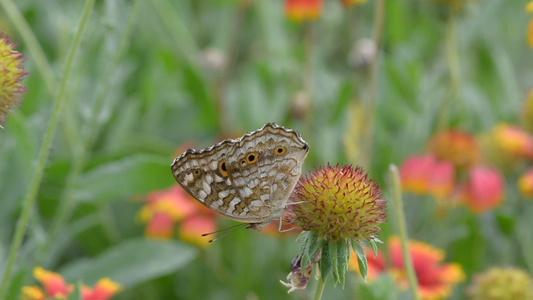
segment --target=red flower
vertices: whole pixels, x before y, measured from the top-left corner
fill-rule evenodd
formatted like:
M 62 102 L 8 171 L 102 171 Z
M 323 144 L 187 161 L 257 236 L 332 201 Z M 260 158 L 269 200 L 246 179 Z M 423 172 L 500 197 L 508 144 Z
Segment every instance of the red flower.
M 441 250 L 419 241 L 409 241 L 409 252 L 412 259 L 414 268 L 418 282 L 419 293 L 422 299 L 439 299 L 444 298 L 450 295 L 454 286 L 465 278 L 462 268 L 456 263 L 443 264 L 445 253 Z M 372 280 L 378 276 L 386 272 L 395 279 L 396 284 L 405 290 L 408 286 L 406 271 L 403 264 L 402 253 L 400 241 L 397 237 L 391 237 L 388 242 L 389 253 L 390 257 L 390 266 L 386 268 L 384 256 L 379 254 L 375 259 L 372 250 L 367 249 L 368 269 L 368 278 Z M 355 255 L 351 255 L 349 268 L 353 270 L 358 270 L 357 260 Z
M 403 189 L 420 195 L 428 193 L 440 199 L 447 197 L 452 193 L 455 185 L 455 171 L 452 163 L 447 161 L 437 162 L 435 158 L 432 154 L 427 154 L 423 156 L 413 156 L 408 158 L 402 165 L 400 169 L 400 173 Z
M 66 299 L 74 289 L 73 284 L 67 284 L 64 279 L 60 274 L 48 271 L 40 267 L 36 267 L 33 272 L 35 278 L 40 282 L 44 289 L 44 290 L 37 286 L 26 286 L 22 288 L 22 294 L 21 298 L 24 300 Z M 82 294 L 82 300 L 108 300 L 118 292 L 121 290 L 121 286 L 108 278 L 100 279 L 93 288 L 85 286 L 82 286 L 81 290 Z
M 496 207 L 502 203 L 504 199 L 504 181 L 500 173 L 496 170 L 488 167 L 481 166 L 477 166 L 469 169 L 469 179 L 463 187 L 463 197 L 466 204 L 470 209 L 476 213 L 480 213 Z
M 294 21 L 300 22 L 308 20 L 316 20 L 320 16 L 322 9 L 322 0 L 286 0 L 285 5 L 285 12 L 288 18 Z

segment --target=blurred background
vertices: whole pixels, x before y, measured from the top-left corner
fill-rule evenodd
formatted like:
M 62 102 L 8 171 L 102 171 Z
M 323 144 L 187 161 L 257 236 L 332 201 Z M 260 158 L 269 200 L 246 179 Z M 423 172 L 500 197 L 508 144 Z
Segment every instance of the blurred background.
M 0 0 L 0 28 L 24 55 L 26 94 L 0 130 L 0 255 L 5 299 L 18 299 L 23 286 L 37 285 L 36 266 L 61 274 L 68 283 L 82 282 L 91 286 L 106 276 L 123 288 L 113 299 L 310 299 L 313 295 L 314 278 L 306 289 L 287 294 L 288 289 L 278 281 L 285 280 L 299 247 L 296 232 L 277 233 L 277 225 L 260 233 L 240 229 L 210 245 L 199 234 L 234 225 L 198 205 L 177 187 L 169 168 L 173 159 L 188 148 L 206 148 L 225 138 L 234 138 L 272 121 L 298 131 L 311 146 L 302 174 L 321 166 L 341 164 L 362 165 L 379 184 L 393 211 L 388 173 L 390 163 L 399 165 L 404 183 L 404 205 L 410 237 L 439 249 L 442 263 L 457 263 L 464 275 L 457 285 L 445 287 L 439 298 L 468 299 L 476 288 L 475 275 L 498 266 L 526 271 L 521 288 L 531 290 L 530 274 L 533 270 L 532 214 L 533 174 L 527 177 L 533 156 L 533 93 L 533 50 L 527 43 L 533 44 L 533 13 L 526 13 L 527 1 L 480 0 L 312 1 L 205 0 L 201 1 L 137 0 L 62 1 Z M 350 271 L 344 289 L 327 284 L 324 299 L 411 299 L 394 274 L 385 269 L 382 276 L 365 284 L 356 271 Z M 28 208 L 27 226 L 11 268 L 7 268 L 15 230 L 30 198 L 36 200 Z M 392 212 L 380 236 L 385 254 L 388 238 L 398 233 Z M 39 156 L 48 153 L 43 175 L 39 181 Z M 40 150 L 51 129 L 55 131 L 50 147 Z

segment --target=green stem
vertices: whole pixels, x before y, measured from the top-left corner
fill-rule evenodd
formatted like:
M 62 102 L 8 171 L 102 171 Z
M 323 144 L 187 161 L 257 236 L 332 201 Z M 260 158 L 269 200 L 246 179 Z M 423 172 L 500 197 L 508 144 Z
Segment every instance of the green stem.
M 320 300 L 322 297 L 323 292 L 325 287 L 325 283 L 327 278 L 329 274 L 329 271 L 324 277 L 323 274 L 320 274 L 318 281 L 314 298 L 314 300 Z
M 456 18 L 454 9 L 450 9 L 450 10 L 447 22 L 445 38 L 446 56 L 450 78 L 450 82 L 441 104 L 438 117 L 437 125 L 439 130 L 444 130 L 447 126 L 449 110 L 450 105 L 458 91 L 461 78 L 460 73 L 460 67 L 456 31 Z
M 415 271 L 413 265 L 408 246 L 408 236 L 405 218 L 403 211 L 403 206 L 401 186 L 401 182 L 398 169 L 395 165 L 390 165 L 389 169 L 392 183 L 392 187 L 394 202 L 394 208 L 396 216 L 398 229 L 401 243 L 403 260 L 408 280 L 414 299 L 419 300 L 421 299 L 418 293 L 418 283 Z
M 385 0 L 375 0 L 373 41 L 376 51 L 375 56 L 371 64 L 370 70 L 369 93 L 369 100 L 366 106 L 365 115 L 366 121 L 363 123 L 367 125 L 364 135 L 363 150 L 361 163 L 367 168 L 369 168 L 371 164 L 372 156 L 375 116 L 375 112 L 378 99 L 378 84 L 379 52 L 380 50 L 383 32 L 384 22 Z
M 12 0 L 0 0 L 0 2 L 6 13 L 5 15 L 9 18 L 21 35 L 23 40 L 31 55 L 32 60 L 34 61 L 38 71 L 41 75 L 46 86 L 50 94 L 53 94 L 55 89 L 55 79 L 52 70 L 38 41 L 30 27 Z
M 102 87 L 97 94 L 95 104 L 92 110 L 93 112 L 87 123 L 88 133 L 84 140 L 85 141 L 74 148 L 73 165 L 68 175 L 64 189 L 55 216 L 51 225 L 47 240 L 43 248 L 43 252 L 48 251 L 49 247 L 56 240 L 60 230 L 69 219 L 72 212 L 75 209 L 76 203 L 73 198 L 73 191 L 78 182 L 88 157 L 88 155 L 98 135 L 100 125 L 98 121 L 105 102 L 106 96 L 110 87 L 112 72 L 117 66 L 127 49 L 132 33 L 140 12 L 141 0 L 136 0 L 133 5 L 117 51 L 103 79 Z M 107 225 L 106 232 L 111 232 L 116 233 L 116 229 L 112 228 L 112 223 L 109 218 L 104 224 Z
M 30 184 L 27 194 L 22 203 L 22 210 L 16 226 L 9 253 L 7 265 L 3 275 L 0 287 L 0 299 L 3 299 L 7 289 L 13 267 L 15 263 L 18 251 L 22 242 L 27 226 L 31 209 L 35 201 L 43 175 L 53 138 L 57 125 L 60 111 L 66 99 L 65 94 L 66 88 L 76 51 L 79 47 L 82 34 L 95 0 L 86 0 L 81 19 L 75 37 L 67 55 L 63 76 L 53 107 L 52 113 L 50 119 L 38 157 L 37 163 Z

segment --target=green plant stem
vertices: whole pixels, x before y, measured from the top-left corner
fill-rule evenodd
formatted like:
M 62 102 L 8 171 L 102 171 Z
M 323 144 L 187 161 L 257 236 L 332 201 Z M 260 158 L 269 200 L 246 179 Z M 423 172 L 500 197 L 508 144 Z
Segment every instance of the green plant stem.
M 367 125 L 366 129 L 364 133 L 362 158 L 361 162 L 366 169 L 371 165 L 373 145 L 375 121 L 375 114 L 378 98 L 378 83 L 379 55 L 383 32 L 384 22 L 385 0 L 377 0 L 375 1 L 373 42 L 375 46 L 376 52 L 370 67 L 369 94 L 365 112 L 365 116 L 366 120 L 362 123 Z
M 41 75 L 46 86 L 50 94 L 53 95 L 55 90 L 55 79 L 52 70 L 40 45 L 36 37 L 28 24 L 12 0 L 0 0 L 0 2 L 6 13 L 5 15 L 9 18 L 21 35 L 23 40 L 31 55 L 32 60 L 35 62 L 37 69 Z
M 43 252 L 46 252 L 55 241 L 61 229 L 69 219 L 76 205 L 73 196 L 75 186 L 77 185 L 91 149 L 98 136 L 100 125 L 98 121 L 106 99 L 114 69 L 115 69 L 127 50 L 131 36 L 141 10 L 142 0 L 136 0 L 133 5 L 117 51 L 102 81 L 102 87 L 97 94 L 96 99 L 91 116 L 87 123 L 87 134 L 84 143 L 80 143 L 74 149 L 73 158 L 73 165 L 67 176 L 66 182 L 59 203 L 55 216 L 53 219 L 46 243 L 43 247 Z M 116 231 L 111 226 L 110 218 L 105 218 L 103 224 L 107 224 L 106 232 L 111 234 L 108 236 L 112 238 L 116 237 Z
M 60 111 L 66 99 L 65 94 L 66 88 L 76 51 L 79 47 L 82 34 L 91 11 L 94 4 L 94 0 L 86 0 L 81 19 L 75 36 L 66 58 L 65 67 L 57 95 L 53 107 L 49 123 L 46 130 L 43 142 L 41 146 L 35 170 L 31 179 L 28 191 L 22 203 L 22 210 L 16 226 L 10 249 L 6 268 L 3 275 L 0 287 L 0 299 L 3 299 L 7 289 L 13 267 L 15 263 L 18 251 L 22 242 L 27 226 L 31 209 L 35 201 L 43 175 L 53 138 L 57 125 Z
M 458 91 L 461 78 L 460 73 L 460 68 L 459 57 L 456 33 L 456 14 L 454 9 L 450 8 L 447 22 L 445 38 L 446 56 L 450 79 L 449 85 L 440 106 L 437 124 L 438 130 L 442 130 L 446 129 L 448 122 L 449 109 L 454 98 Z
M 329 274 L 329 273 L 324 276 L 324 274 L 320 274 L 317 285 L 315 293 L 314 300 L 320 300 L 322 297 L 323 292 L 325 287 L 325 283 Z
M 394 208 L 396 216 L 398 229 L 401 243 L 403 260 L 409 284 L 413 294 L 413 299 L 418 300 L 422 299 L 418 293 L 418 287 L 416 274 L 413 265 L 408 246 L 408 236 L 406 223 L 403 211 L 403 203 L 402 198 L 401 183 L 398 168 L 394 165 L 390 165 L 389 169 L 392 183 L 392 189 L 394 201 Z

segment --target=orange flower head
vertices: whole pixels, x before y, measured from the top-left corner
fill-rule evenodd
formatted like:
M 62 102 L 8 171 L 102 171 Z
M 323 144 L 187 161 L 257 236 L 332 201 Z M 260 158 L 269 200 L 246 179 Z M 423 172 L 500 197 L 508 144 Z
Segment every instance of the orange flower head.
M 369 240 L 375 237 L 380 230 L 379 225 L 386 221 L 386 215 L 385 200 L 381 200 L 381 191 L 373 179 L 368 179 L 366 172 L 360 167 L 354 168 L 350 166 L 329 166 L 318 169 L 306 176 L 301 178 L 297 184 L 290 199 L 295 205 L 289 205 L 288 211 L 292 217 L 291 222 L 306 231 L 313 231 L 322 239 L 329 241 L 338 241 L 350 239 L 355 239 L 356 241 Z
M 511 299 L 532 300 L 533 298 L 532 280 L 529 274 L 519 269 L 507 267 L 508 268 L 502 268 L 494 267 L 483 273 L 477 274 L 467 291 L 470 300 L 496 300 Z
M 455 285 L 465 280 L 464 273 L 460 265 L 453 263 L 443 264 L 445 253 L 441 250 L 419 241 L 410 241 L 408 247 L 418 282 L 419 294 L 422 299 L 442 299 L 450 296 Z M 375 259 L 370 249 L 368 253 L 369 278 L 372 279 L 385 272 L 394 278 L 397 285 L 406 290 L 408 286 L 406 271 L 403 263 L 401 245 L 398 237 L 393 236 L 389 239 L 388 244 L 391 266 L 387 269 L 385 266 L 383 257 L 378 255 Z M 350 264 L 350 269 L 354 269 L 355 261 Z
M 322 0 L 286 0 L 285 5 L 285 13 L 289 19 L 298 22 L 317 20 L 321 13 L 322 9 Z
M 529 168 L 519 179 L 518 182 L 518 186 L 521 193 L 523 197 L 529 198 L 533 198 L 533 168 Z
M 504 200 L 504 180 L 501 174 L 497 170 L 483 166 L 477 166 L 469 169 L 469 177 L 466 183 L 463 187 L 463 199 L 470 210 L 476 213 L 481 213 L 499 206 Z
M 421 195 L 425 194 L 429 191 L 428 178 L 432 170 L 436 163 L 435 157 L 430 154 L 422 156 L 412 156 L 406 159 L 406 161 L 401 165 L 400 170 L 400 174 L 402 186 L 403 190 L 412 192 L 412 193 Z
M 102 278 L 97 282 L 93 288 L 85 286 L 82 287 L 82 300 L 108 300 L 121 290 L 122 288 L 120 285 L 112 281 L 108 278 Z
M 22 80 L 28 73 L 23 70 L 23 55 L 15 50 L 16 45 L 10 41 L 9 37 L 0 30 L 0 124 L 5 123 L 8 113 L 10 113 L 12 108 L 17 107 L 21 100 L 22 94 L 26 92 L 25 87 L 20 84 Z
M 473 136 L 465 132 L 456 130 L 450 130 L 441 132 L 432 137 L 429 142 L 429 147 L 431 152 L 436 155 L 437 160 L 442 161 L 452 161 L 456 167 L 462 169 L 474 165 L 480 161 L 481 155 L 480 150 Z
M 147 196 L 146 203 L 137 214 L 137 218 L 142 222 L 148 224 L 145 232 L 148 237 L 167 239 L 172 237 L 173 232 L 174 223 L 182 220 L 187 217 L 196 214 L 205 208 L 190 196 L 177 184 L 166 190 L 152 192 Z
M 533 158 L 533 137 L 528 133 L 519 127 L 513 126 L 506 124 L 498 124 L 494 129 L 494 133 L 495 139 L 497 143 L 503 150 L 503 151 L 515 156 L 522 157 L 526 157 Z
M 403 189 L 410 192 L 421 195 L 428 193 L 433 195 L 436 199 L 442 199 L 451 195 L 455 185 L 455 174 L 454 165 L 448 161 L 437 162 L 435 158 L 431 153 L 423 156 L 411 156 L 404 162 L 400 168 L 400 175 Z
M 528 93 L 528 94 L 523 104 L 523 107 L 521 117 L 521 123 L 524 128 L 530 132 L 533 132 L 533 89 L 531 89 Z M 531 37 L 533 41 L 533 19 L 530 23 L 529 27 L 531 28 Z
M 179 237 L 181 240 L 200 247 L 205 248 L 210 245 L 209 240 L 201 236 L 202 234 L 214 232 L 217 228 L 215 220 L 212 216 L 195 215 L 186 219 L 180 224 L 179 233 Z
M 34 276 L 41 284 L 44 288 L 45 292 L 48 297 L 61 298 L 66 298 L 70 293 L 73 289 L 73 285 L 67 285 L 64 279 L 60 274 L 48 271 L 40 267 L 36 267 L 33 271 Z
M 172 238 L 174 230 L 174 226 L 175 222 L 168 214 L 161 212 L 159 213 L 155 213 L 150 220 L 149 220 L 145 229 L 145 235 L 150 238 L 157 239 L 161 239 L 163 240 Z

